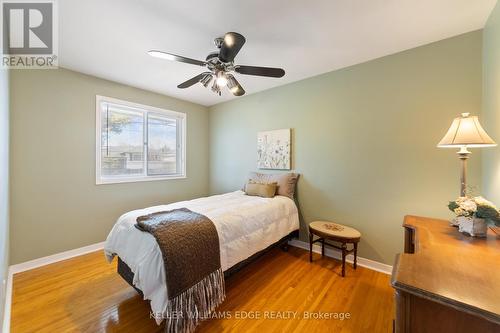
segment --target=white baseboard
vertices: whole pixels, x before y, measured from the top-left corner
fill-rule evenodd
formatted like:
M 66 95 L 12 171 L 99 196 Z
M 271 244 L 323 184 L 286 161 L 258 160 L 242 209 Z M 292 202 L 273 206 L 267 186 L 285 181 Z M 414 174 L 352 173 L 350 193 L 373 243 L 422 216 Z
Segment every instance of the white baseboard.
M 392 270 L 392 266 L 358 256 L 357 259 L 357 264 L 360 266 L 380 272 L 386 274 L 391 275 Z M 325 247 L 325 255 L 332 258 L 336 259 L 341 260 L 341 251 L 337 250 L 330 247 Z M 310 251 L 309 250 L 309 244 L 303 241 L 296 239 L 294 239 L 289 242 L 290 245 Z M 314 243 L 313 248 L 313 252 L 317 253 L 321 253 L 321 246 Z M 351 254 L 346 257 L 346 262 L 353 263 L 354 256 Z
M 10 266 L 8 272 L 5 303 L 4 312 L 4 320 L 1 333 L 10 333 L 10 318 L 12 298 L 12 292 L 13 276 L 14 274 L 26 271 L 47 265 L 68 259 L 82 255 L 104 249 L 104 242 L 100 242 L 95 244 L 59 253 Z
M 68 259 L 85 254 L 104 249 L 104 242 L 102 242 L 67 251 L 44 257 L 36 259 L 15 265 L 11 265 L 9 269 L 11 269 L 14 274 L 47 265 Z

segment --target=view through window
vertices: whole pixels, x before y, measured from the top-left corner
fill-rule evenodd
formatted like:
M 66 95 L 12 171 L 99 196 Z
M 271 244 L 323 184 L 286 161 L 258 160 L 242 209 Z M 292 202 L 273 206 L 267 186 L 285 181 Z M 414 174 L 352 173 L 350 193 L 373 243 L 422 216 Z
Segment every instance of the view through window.
M 185 114 L 102 97 L 98 97 L 97 110 L 100 148 L 97 153 L 98 166 L 98 183 L 108 183 L 130 181 L 150 180 L 181 177 L 185 176 L 184 165 L 184 155 L 185 149 L 183 139 L 185 123 Z

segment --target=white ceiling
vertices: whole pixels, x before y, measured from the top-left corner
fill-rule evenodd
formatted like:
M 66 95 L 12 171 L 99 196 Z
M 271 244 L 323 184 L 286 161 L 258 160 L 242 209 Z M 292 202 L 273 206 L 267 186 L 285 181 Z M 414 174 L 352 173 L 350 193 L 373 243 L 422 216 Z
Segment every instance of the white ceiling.
M 152 48 L 203 60 L 210 51 L 214 51 L 213 39 L 229 31 L 237 31 L 248 39 L 236 59 L 237 64 L 277 67 L 285 68 L 286 74 L 282 79 L 235 75 L 248 94 L 260 91 L 446 38 L 482 28 L 497 0 L 258 0 L 246 1 L 224 0 L 197 1 L 191 0 L 61 0 L 59 4 L 60 43 L 59 60 L 62 67 L 209 106 L 234 98 L 226 89 L 221 98 L 199 84 L 181 91 L 176 85 L 202 72 L 202 67 L 153 58 L 145 53 Z

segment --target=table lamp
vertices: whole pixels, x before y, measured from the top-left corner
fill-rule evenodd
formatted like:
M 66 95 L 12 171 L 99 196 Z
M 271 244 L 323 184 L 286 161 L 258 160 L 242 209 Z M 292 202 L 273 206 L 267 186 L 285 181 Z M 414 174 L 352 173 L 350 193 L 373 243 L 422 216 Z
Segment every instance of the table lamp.
M 480 124 L 477 116 L 472 116 L 468 113 L 462 113 L 461 116 L 454 119 L 448 131 L 440 142 L 438 143 L 437 147 L 444 148 L 461 148 L 457 153 L 461 162 L 461 185 L 460 196 L 462 197 L 466 196 L 466 184 L 467 160 L 471 152 L 466 148 L 487 147 L 492 147 L 497 145 L 487 134 Z

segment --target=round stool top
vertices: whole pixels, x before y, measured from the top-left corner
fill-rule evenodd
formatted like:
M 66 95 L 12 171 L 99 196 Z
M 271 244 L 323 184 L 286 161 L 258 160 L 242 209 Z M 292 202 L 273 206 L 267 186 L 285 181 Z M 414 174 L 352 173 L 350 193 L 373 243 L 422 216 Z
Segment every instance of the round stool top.
M 309 227 L 313 230 L 315 230 L 324 234 L 329 235 L 336 237 L 343 238 L 360 238 L 361 236 L 360 232 L 353 228 L 341 225 L 336 223 L 325 221 L 315 221 L 311 223 L 310 222 Z

